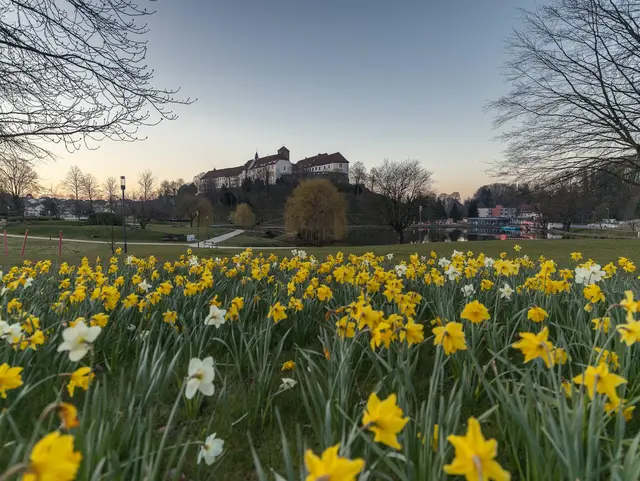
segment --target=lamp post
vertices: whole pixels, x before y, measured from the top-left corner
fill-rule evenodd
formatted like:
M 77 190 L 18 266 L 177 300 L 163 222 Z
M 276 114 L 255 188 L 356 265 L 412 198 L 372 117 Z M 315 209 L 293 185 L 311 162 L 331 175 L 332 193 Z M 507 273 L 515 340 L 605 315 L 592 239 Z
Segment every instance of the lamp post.
M 199 208 L 196 213 L 197 223 L 197 241 L 198 249 L 200 246 L 200 215 Z
M 126 227 L 126 223 L 125 200 L 125 193 L 126 185 L 125 176 L 121 176 L 120 178 L 122 194 L 122 204 L 123 226 L 123 231 L 124 249 L 124 253 L 127 254 L 127 250 Z

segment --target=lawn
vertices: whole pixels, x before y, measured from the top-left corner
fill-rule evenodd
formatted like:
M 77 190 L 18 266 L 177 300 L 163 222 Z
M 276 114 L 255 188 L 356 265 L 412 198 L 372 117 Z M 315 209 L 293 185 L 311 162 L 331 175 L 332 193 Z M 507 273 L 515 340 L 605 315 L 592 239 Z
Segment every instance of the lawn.
M 354 258 L 338 255 L 337 249 L 307 250 L 319 256 L 317 262 L 302 255 L 285 260 L 244 252 L 233 259 L 177 259 L 178 247 L 168 265 L 120 256 L 109 261 L 101 245 L 85 247 L 88 256 L 102 255 L 105 266 L 51 267 L 44 263 L 3 271 L 0 288 L 0 479 L 24 479 L 289 481 L 442 480 L 482 479 L 542 481 L 635 480 L 640 472 L 640 417 L 634 409 L 640 401 L 640 304 L 636 265 L 617 256 L 639 257 L 635 245 L 615 242 L 537 241 L 522 243 L 522 252 L 514 252 L 513 241 L 459 244 L 380 246 L 379 254 L 394 253 L 393 259 L 368 255 Z M 602 263 L 602 268 L 582 259 L 569 260 L 569 253 L 578 250 Z M 536 259 L 541 252 L 568 268 L 560 271 L 553 263 Z M 43 258 L 56 247 L 35 244 Z M 428 255 L 432 247 L 449 259 L 433 259 Z M 153 252 L 168 261 L 169 250 Z M 339 449 L 340 463 L 329 463 Z M 198 251 L 215 255 L 231 251 Z M 65 254 L 77 260 L 81 251 Z M 450 255 L 455 247 L 466 252 Z M 495 260 L 477 253 L 487 251 Z
M 111 237 L 105 226 L 79 225 L 75 222 L 69 223 L 62 221 L 56 222 L 38 222 L 11 224 L 6 228 L 7 234 L 24 235 L 26 228 L 31 236 L 58 238 L 61 231 L 64 239 L 105 240 Z M 133 242 L 161 242 L 164 236 L 168 234 L 179 235 L 193 234 L 204 240 L 230 232 L 233 228 L 227 228 L 203 226 L 199 228 L 197 226 L 191 227 L 187 224 L 149 223 L 144 230 L 137 226 L 127 225 L 127 240 Z M 121 241 L 123 237 L 122 227 L 116 229 L 115 233 L 117 240 Z
M 620 255 L 640 263 L 640 240 L 634 239 L 619 240 L 597 239 L 568 239 L 566 240 L 541 240 L 517 242 L 513 241 L 482 241 L 451 243 L 410 244 L 378 246 L 304 247 L 305 252 L 322 258 L 339 250 L 347 254 L 362 254 L 370 251 L 378 255 L 392 254 L 399 259 L 406 259 L 412 254 L 428 255 L 433 250 L 440 256 L 449 256 L 454 250 L 480 252 L 497 258 L 502 251 L 512 255 L 515 244 L 522 247 L 522 253 L 536 259 L 541 255 L 557 260 L 560 264 L 568 262 L 570 253 L 576 251 L 604 263 L 616 260 Z M 215 257 L 238 254 L 238 250 L 233 245 L 251 247 L 257 253 L 268 255 L 272 253 L 278 256 L 290 255 L 290 249 L 281 247 L 274 241 L 278 249 L 273 246 L 259 247 L 258 239 L 244 234 L 222 243 L 218 249 L 194 249 L 196 255 L 204 257 Z M 92 258 L 99 256 L 106 259 L 111 253 L 107 245 L 64 242 L 62 260 L 75 263 L 85 256 Z M 129 244 L 129 253 L 138 256 L 154 255 L 161 260 L 169 260 L 186 251 L 186 246 L 172 246 L 169 242 L 167 245 L 149 246 Z M 24 259 L 35 260 L 49 259 L 58 261 L 57 243 L 37 240 L 28 240 Z M 0 265 L 12 265 L 21 262 L 20 250 L 22 241 L 14 238 L 9 238 L 9 258 L 0 251 Z M 243 239 L 254 244 L 242 244 Z M 240 238 L 234 244 L 229 241 Z

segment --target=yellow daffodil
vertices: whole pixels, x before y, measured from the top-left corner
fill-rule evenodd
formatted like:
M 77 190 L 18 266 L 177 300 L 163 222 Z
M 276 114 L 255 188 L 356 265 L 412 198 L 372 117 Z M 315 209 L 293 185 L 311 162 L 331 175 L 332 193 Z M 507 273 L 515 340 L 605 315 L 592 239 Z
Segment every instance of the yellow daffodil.
M 281 305 L 279 301 L 274 304 L 274 305 L 270 307 L 268 314 L 268 318 L 273 320 L 274 323 L 277 323 L 287 318 L 286 309 L 285 307 Z
M 538 358 L 542 358 L 548 368 L 554 365 L 555 359 L 553 355 L 553 347 L 552 343 L 548 341 L 548 329 L 546 326 L 539 334 L 529 333 L 519 333 L 521 340 L 513 344 L 512 347 L 520 350 L 525 357 L 524 361 L 525 363 Z
M 601 363 L 596 367 L 592 366 L 588 366 L 583 374 L 574 377 L 573 382 L 579 385 L 584 385 L 590 398 L 593 399 L 595 393 L 604 394 L 612 400 L 618 399 L 616 391 L 617 386 L 628 382 L 627 380 L 620 376 L 610 373 L 607 363 Z
M 359 458 L 352 460 L 342 457 L 338 455 L 340 444 L 338 444 L 326 449 L 319 457 L 310 450 L 306 451 L 304 456 L 305 464 L 308 474 L 305 481 L 355 481 L 357 475 L 361 472 L 365 465 L 364 460 Z
M 446 355 L 454 354 L 458 350 L 466 350 L 467 348 L 462 324 L 455 322 L 449 322 L 444 326 L 439 326 L 432 329 L 432 331 L 435 336 L 434 341 L 434 345 L 442 345 Z
M 10 390 L 15 389 L 19 387 L 23 384 L 21 373 L 23 369 L 22 367 L 11 367 L 8 363 L 4 363 L 0 365 L 0 397 L 7 399 L 6 391 Z
M 594 324 L 593 330 L 601 330 L 606 334 L 609 332 L 611 323 L 610 322 L 610 318 L 609 317 L 605 317 L 601 318 L 595 318 L 590 322 Z
M 604 302 L 605 298 L 604 294 L 601 289 L 597 284 L 590 284 L 583 288 L 583 293 L 586 299 L 587 299 L 593 304 L 600 302 Z
M 163 322 L 170 324 L 175 324 L 177 319 L 177 312 L 175 311 L 165 311 L 163 314 Z
M 60 403 L 56 406 L 58 415 L 61 421 L 61 428 L 64 430 L 69 430 L 73 428 L 78 427 L 80 423 L 77 416 L 77 410 L 75 406 L 69 403 L 63 403 Z
M 289 361 L 284 362 L 281 368 L 281 371 L 287 371 L 295 369 L 296 364 L 293 360 L 289 360 Z
M 487 308 L 483 304 L 476 300 L 475 300 L 467 304 L 466 304 L 461 314 L 461 318 L 468 320 L 473 323 L 479 323 L 484 321 L 490 319 L 490 315 Z
M 35 444 L 29 456 L 29 464 L 22 478 L 23 481 L 37 481 L 44 480 L 71 481 L 75 479 L 82 457 L 81 453 L 74 451 L 74 437 L 71 435 L 64 435 L 57 431 L 46 435 Z
M 621 340 L 628 346 L 630 346 L 637 342 L 640 342 L 640 322 L 632 319 L 625 324 L 621 324 L 616 327 L 617 332 L 621 335 Z
M 424 326 L 420 324 L 414 322 L 413 319 L 409 318 L 406 324 L 401 328 L 400 333 L 400 340 L 404 342 L 405 338 L 409 346 L 423 342 L 424 338 L 423 330 Z
M 537 306 L 533 306 L 535 307 L 530 308 L 527 313 L 527 318 L 532 321 L 535 322 L 541 322 L 547 318 L 548 316 L 548 312 L 543 309 Z
M 374 433 L 374 441 L 379 442 L 395 449 L 401 449 L 401 446 L 397 439 L 397 436 L 402 430 L 410 418 L 403 417 L 403 412 L 401 408 L 397 406 L 395 394 L 390 394 L 383 402 L 379 399 L 376 393 L 371 393 L 368 400 L 363 417 L 362 424 L 369 430 Z
M 67 390 L 70 397 L 74 396 L 76 386 L 86 391 L 95 376 L 92 372 L 91 368 L 87 367 L 82 367 L 71 373 L 70 380 L 67 385 Z
M 465 436 L 451 435 L 446 439 L 454 446 L 455 456 L 451 464 L 443 466 L 445 474 L 464 476 L 467 481 L 510 481 L 510 474 L 501 467 L 495 459 L 497 455 L 497 441 L 493 439 L 485 439 L 481 431 L 480 425 L 476 418 L 472 417 L 468 419 L 468 428 Z

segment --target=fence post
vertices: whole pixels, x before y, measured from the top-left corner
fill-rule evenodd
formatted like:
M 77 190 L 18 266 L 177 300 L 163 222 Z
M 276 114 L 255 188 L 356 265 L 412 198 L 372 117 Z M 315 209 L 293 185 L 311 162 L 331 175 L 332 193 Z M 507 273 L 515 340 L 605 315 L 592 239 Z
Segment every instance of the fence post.
M 21 251 L 21 256 L 25 255 L 24 254 L 25 249 L 28 235 L 28 229 L 26 229 Z

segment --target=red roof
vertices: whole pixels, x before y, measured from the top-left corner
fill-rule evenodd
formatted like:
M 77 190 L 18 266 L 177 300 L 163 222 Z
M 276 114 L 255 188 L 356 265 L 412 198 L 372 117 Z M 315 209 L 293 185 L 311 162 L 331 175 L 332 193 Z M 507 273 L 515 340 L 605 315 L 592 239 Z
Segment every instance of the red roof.
M 337 163 L 347 163 L 348 165 L 348 161 L 340 152 L 336 152 L 331 154 L 324 153 L 311 157 L 300 160 L 294 165 L 294 169 L 300 170 L 323 165 Z
M 244 165 L 239 167 L 234 167 L 219 169 L 215 169 L 206 173 L 201 179 L 209 179 L 230 177 L 234 177 L 239 175 L 245 170 Z

